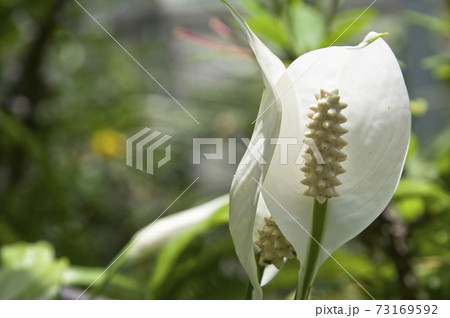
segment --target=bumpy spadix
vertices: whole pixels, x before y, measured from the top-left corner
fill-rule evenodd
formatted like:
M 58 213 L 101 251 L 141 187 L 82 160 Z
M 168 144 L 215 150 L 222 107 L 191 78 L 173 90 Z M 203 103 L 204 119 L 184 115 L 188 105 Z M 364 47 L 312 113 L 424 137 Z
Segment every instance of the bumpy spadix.
M 284 258 L 291 259 L 295 258 L 295 252 L 292 246 L 286 239 L 276 224 L 272 217 L 265 217 L 265 224 L 263 228 L 258 229 L 259 238 L 255 243 L 261 250 L 260 254 L 259 263 L 260 266 L 263 266 L 272 264 L 279 269 L 284 263 Z
M 304 165 L 301 169 L 305 174 L 305 178 L 301 183 L 309 187 L 303 194 L 313 197 L 322 204 L 329 198 L 340 196 L 335 188 L 342 183 L 336 177 L 346 171 L 340 165 L 348 156 L 341 150 L 348 143 L 340 137 L 349 131 L 340 125 L 346 122 L 347 118 L 340 112 L 348 105 L 340 101 L 339 91 L 337 89 L 330 92 L 323 90 L 314 96 L 318 102 L 308 107 L 313 111 L 307 115 L 312 121 L 306 125 L 310 129 L 305 133 L 305 137 L 312 139 L 320 152 L 324 162 L 320 164 L 314 156 L 313 151 L 309 148 L 305 157 L 305 161 Z

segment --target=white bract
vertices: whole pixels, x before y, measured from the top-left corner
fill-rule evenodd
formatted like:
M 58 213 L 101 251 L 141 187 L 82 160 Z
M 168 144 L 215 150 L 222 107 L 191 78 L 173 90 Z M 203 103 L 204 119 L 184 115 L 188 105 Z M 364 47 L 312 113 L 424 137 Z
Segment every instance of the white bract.
M 268 165 L 260 165 L 254 160 L 247 164 L 241 162 L 234 177 L 230 194 L 230 229 L 238 257 L 246 271 L 253 286 L 253 298 L 262 299 L 262 291 L 257 272 L 257 261 L 254 254 L 261 251 L 255 243 L 259 236 L 257 230 L 264 227 L 264 216 L 271 216 L 288 242 L 292 245 L 300 262 L 298 297 L 303 298 L 307 294 L 319 267 L 336 249 L 357 235 L 373 221 L 384 209 L 392 197 L 400 179 L 409 143 L 411 115 L 408 94 L 398 62 L 391 49 L 378 33 L 370 32 L 360 45 L 352 47 L 331 47 L 310 52 L 299 57 L 287 68 L 256 36 L 236 11 L 227 4 L 243 30 L 262 70 L 265 88 L 252 139 L 252 146 L 260 137 L 271 138 L 297 137 L 300 143 L 289 146 L 288 164 L 281 164 L 279 145 L 266 144 L 258 150 Z M 295 162 L 305 136 L 313 138 L 324 158 L 325 165 L 313 164 L 308 158 L 301 166 Z M 314 261 L 310 261 L 313 230 L 313 211 L 324 209 L 321 231 L 317 237 L 321 244 Z M 255 149 L 248 149 L 246 156 L 250 154 Z
M 134 262 L 141 260 L 159 249 L 173 240 L 185 234 L 212 217 L 219 211 L 227 207 L 229 199 L 227 194 L 198 206 L 163 217 L 148 225 L 137 232 L 135 234 L 130 241 L 127 251 L 127 261 Z

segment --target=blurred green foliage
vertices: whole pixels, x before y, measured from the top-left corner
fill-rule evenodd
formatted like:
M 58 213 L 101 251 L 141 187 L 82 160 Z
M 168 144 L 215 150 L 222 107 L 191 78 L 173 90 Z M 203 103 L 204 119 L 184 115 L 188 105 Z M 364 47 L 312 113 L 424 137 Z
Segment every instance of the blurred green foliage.
M 197 117 L 201 125 L 196 125 L 74 2 L 59 0 L 46 2 L 0 0 L 0 255 L 0 299 L 75 299 L 97 278 L 95 285 L 82 297 L 129 299 L 243 299 L 247 286 L 247 278 L 236 258 L 227 226 L 227 208 L 221 207 L 213 215 L 135 262 L 130 262 L 126 252 L 120 261 L 114 262 L 130 245 L 134 233 L 151 222 L 201 173 L 201 181 L 178 200 L 168 213 L 189 208 L 227 192 L 234 168 L 220 164 L 199 168 L 191 165 L 191 137 L 249 137 L 253 128 L 252 123 L 257 111 L 262 87 L 257 69 L 244 50 L 239 55 L 205 48 L 173 36 L 172 29 L 182 24 L 196 28 L 214 41 L 239 46 L 244 44 L 237 30 L 225 39 L 207 28 L 209 16 L 201 15 L 177 20 L 177 7 L 164 7 L 162 2 L 136 0 L 133 5 L 112 4 L 106 1 L 85 2 L 88 9 L 142 64 Z M 436 111 L 448 122 L 448 115 L 419 94 L 412 97 L 413 134 L 403 177 L 391 203 L 384 213 L 360 235 L 334 254 L 335 259 L 377 299 L 450 299 L 450 230 L 450 128 L 445 129 L 429 140 L 416 133 L 417 123 Z M 389 4 L 367 8 L 351 1 L 241 0 L 240 4 L 252 29 L 289 64 L 298 56 L 308 51 L 332 45 L 355 45 L 374 25 L 389 26 L 402 35 L 411 30 L 426 30 L 434 43 L 432 55 L 421 56 L 422 65 L 447 92 L 450 83 L 449 32 L 449 2 L 442 2 L 435 15 L 402 8 Z M 125 166 L 124 140 L 145 126 L 173 135 L 172 161 L 152 176 Z M 330 258 L 322 267 L 312 292 L 312 299 L 365 299 L 369 296 Z M 264 287 L 266 298 L 293 298 L 298 270 L 297 262 L 289 261 L 273 281 Z M 391 46 L 399 51 L 408 84 L 410 70 L 409 55 L 407 43 L 393 34 Z M 225 10 L 217 0 L 218 12 L 229 21 Z M 200 19 L 206 23 L 200 26 L 189 21 Z M 434 123 L 428 119 L 427 127 L 431 129 Z
M 319 1 L 311 4 L 306 1 L 298 1 L 294 0 L 282 1 L 275 0 L 271 1 L 243 0 L 242 5 L 249 15 L 247 22 L 253 31 L 285 53 L 286 61 L 291 61 L 302 54 L 316 49 L 344 43 L 356 34 L 366 29 L 368 25 L 377 15 L 377 11 L 373 8 L 355 8 L 343 10 L 339 10 L 339 1 Z
M 17 243 L 12 245 L 4 246 L 1 251 L 1 261 L 2 267 L 0 271 L 0 299 L 51 299 L 58 296 L 59 289 L 62 284 L 62 276 L 64 271 L 68 265 L 68 259 L 54 259 L 54 252 L 53 248 L 49 243 L 43 242 L 39 242 L 35 244 Z

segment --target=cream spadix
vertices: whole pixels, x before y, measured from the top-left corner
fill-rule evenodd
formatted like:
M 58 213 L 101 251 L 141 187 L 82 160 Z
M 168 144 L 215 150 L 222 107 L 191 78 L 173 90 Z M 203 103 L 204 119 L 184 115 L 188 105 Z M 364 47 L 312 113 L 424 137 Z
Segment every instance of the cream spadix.
M 264 167 L 256 163 L 239 165 L 230 193 L 230 229 L 239 259 L 247 272 L 254 287 L 253 298 L 262 298 L 262 291 L 258 282 L 255 254 L 262 252 L 258 242 L 258 229 L 264 229 L 263 215 L 271 217 L 285 239 L 293 248 L 300 263 L 298 294 L 302 299 L 306 296 L 319 267 L 336 249 L 361 232 L 382 212 L 389 202 L 398 184 L 406 156 L 410 135 L 410 106 L 406 88 L 400 68 L 394 54 L 379 33 L 372 32 L 356 47 L 331 47 L 310 52 L 299 57 L 286 69 L 278 59 L 265 47 L 235 10 L 229 7 L 244 31 L 262 69 L 265 86 L 265 91 L 252 140 L 262 136 L 273 138 L 298 138 L 298 143 L 289 147 L 287 164 L 282 164 L 280 145 L 264 148 L 264 160 L 270 164 Z M 312 139 L 319 150 L 324 162 L 319 163 L 312 149 L 308 150 L 306 160 L 300 164 L 296 160 L 305 138 Z M 318 238 L 320 245 L 315 248 L 311 236 Z M 280 265 L 279 258 L 273 260 L 272 264 Z M 316 229 L 320 221 L 320 232 Z
M 308 107 L 313 111 L 307 115 L 312 121 L 306 125 L 309 129 L 304 135 L 308 138 L 312 139 L 322 156 L 323 162 L 319 162 L 314 156 L 313 150 L 309 147 L 304 157 L 305 161 L 304 165 L 301 169 L 305 174 L 306 178 L 301 183 L 309 187 L 304 194 L 315 198 L 318 202 L 322 204 L 329 198 L 339 196 L 335 188 L 342 183 L 337 179 L 337 175 L 341 174 L 345 172 L 340 163 L 347 158 L 345 153 L 340 150 L 348 143 L 340 137 L 349 131 L 340 125 L 346 122 L 347 118 L 340 112 L 348 105 L 340 101 L 339 91 L 337 89 L 330 92 L 321 89 L 320 94 L 316 94 L 317 103 Z

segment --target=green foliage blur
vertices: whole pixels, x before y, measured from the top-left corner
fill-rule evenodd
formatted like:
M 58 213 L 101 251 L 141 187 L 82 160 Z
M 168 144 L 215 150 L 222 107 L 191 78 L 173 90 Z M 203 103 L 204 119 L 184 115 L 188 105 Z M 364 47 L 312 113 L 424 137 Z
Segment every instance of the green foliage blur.
M 222 205 L 193 226 L 167 234 L 162 242 L 150 241 L 134 254 L 132 246 L 137 232 L 153 222 L 169 207 L 160 220 L 175 212 L 188 209 L 227 193 L 236 166 L 223 161 L 192 165 L 192 137 L 250 137 L 262 90 L 259 71 L 237 27 L 220 1 L 192 0 L 79 1 L 92 16 L 200 122 L 196 124 L 75 1 L 65 0 L 44 1 L 0 0 L 0 299 L 74 299 L 78 298 L 139 299 L 244 299 L 247 287 L 247 278 L 236 257 L 227 225 L 227 204 Z M 450 1 L 401 1 L 378 3 L 366 10 L 370 1 L 242 0 L 234 3 L 260 38 L 288 64 L 304 52 L 332 45 L 355 45 L 371 30 L 391 33 L 386 39 L 399 59 L 410 94 L 413 117 L 413 134 L 404 173 L 394 198 L 383 214 L 361 234 L 336 252 L 334 258 L 377 299 L 450 299 L 450 132 L 448 107 L 450 80 Z M 125 165 L 125 139 L 147 126 L 172 136 L 172 160 L 151 175 Z M 312 291 L 311 299 L 369 299 L 368 295 L 330 258 L 322 267 Z M 288 261 L 281 272 L 264 289 L 266 299 L 293 299 L 298 269 L 296 262 Z M 198 176 L 198 181 L 178 199 L 174 201 Z M 243 155 L 244 145 L 239 145 L 238 154 Z

